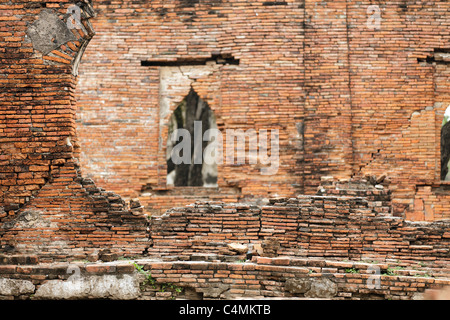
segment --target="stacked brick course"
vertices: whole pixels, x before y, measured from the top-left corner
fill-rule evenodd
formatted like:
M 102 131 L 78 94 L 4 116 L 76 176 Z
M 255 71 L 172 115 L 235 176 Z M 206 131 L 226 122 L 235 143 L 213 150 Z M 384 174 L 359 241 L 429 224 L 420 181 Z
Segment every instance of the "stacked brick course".
M 375 13 L 372 1 L 314 1 L 306 0 L 277 3 L 230 1 L 194 3 L 154 1 L 147 3 L 97 1 L 96 6 L 100 16 L 94 22 L 98 36 L 93 39 L 82 64 L 77 93 L 79 104 L 78 130 L 83 145 L 82 164 L 86 174 L 104 187 L 127 197 L 140 197 L 149 213 L 160 214 L 171 207 L 189 203 L 169 191 L 165 199 L 158 193 L 165 188 L 166 167 L 164 155 L 167 125 L 166 116 L 161 117 L 161 86 L 164 63 L 189 63 L 219 55 L 227 55 L 239 61 L 239 65 L 231 64 L 219 65 L 215 72 L 172 84 L 170 112 L 174 110 L 192 85 L 216 113 L 219 129 L 280 129 L 280 167 L 277 175 L 267 178 L 257 173 L 258 165 L 232 166 L 225 164 L 219 167 L 219 188 L 236 188 L 238 199 L 251 200 L 282 196 L 295 196 L 300 193 L 314 194 L 323 175 L 345 178 L 385 174 L 390 178 L 394 209 L 392 214 L 414 220 L 436 220 L 449 218 L 446 186 L 439 179 L 440 129 L 445 109 L 449 103 L 448 61 L 433 57 L 449 50 L 449 2 L 444 0 L 426 1 L 405 4 L 401 1 L 378 4 L 380 23 L 379 28 L 368 25 Z M 197 190 L 185 190 L 186 196 L 195 196 Z M 211 199 L 216 201 L 221 194 L 211 191 Z M 154 62 L 152 66 L 141 67 L 141 61 Z M 149 192 L 141 196 L 143 186 Z
M 357 261 L 366 259 L 378 261 L 398 260 L 413 264 L 426 261 L 438 269 L 448 270 L 449 261 L 449 223 L 444 221 L 431 223 L 409 222 L 403 218 L 394 217 L 382 211 L 389 211 L 389 196 L 387 191 L 374 188 L 366 190 L 354 190 L 360 196 L 323 195 L 276 199 L 271 200 L 272 204 L 260 207 L 256 206 L 213 203 L 199 203 L 181 208 L 173 209 L 161 217 L 152 219 L 151 235 L 152 247 L 147 251 L 151 256 L 190 259 L 198 253 L 208 253 L 225 256 L 230 254 L 228 244 L 236 242 L 248 245 L 251 253 L 251 244 L 263 245 L 266 241 L 274 241 L 275 245 L 274 256 L 280 255 L 327 258 Z M 338 190 L 341 193 L 352 193 L 352 190 Z M 330 188 L 328 192 L 334 191 Z
M 66 284 L 66 289 L 70 290 L 71 283 L 76 289 L 77 281 L 81 284 L 87 277 L 98 276 L 109 276 L 110 285 L 127 275 L 137 277 L 144 273 L 139 286 L 139 294 L 134 298 L 140 300 L 162 300 L 179 298 L 184 299 L 221 299 L 282 297 L 286 299 L 293 298 L 358 299 L 383 299 L 406 300 L 427 298 L 427 289 L 441 289 L 450 284 L 449 280 L 435 275 L 427 274 L 425 270 L 395 268 L 391 270 L 388 264 L 359 263 L 287 258 L 266 258 L 256 257 L 251 261 L 240 263 L 232 262 L 224 263 L 200 261 L 168 262 L 145 260 L 122 261 L 111 263 L 81 263 L 83 262 L 34 265 L 30 264 L 20 265 L 0 265 L 0 275 L 3 282 L 11 280 L 13 284 L 28 282 L 27 290 L 22 289 L 9 292 L 1 291 L 0 299 L 31 299 L 39 299 L 42 285 L 52 282 L 59 281 Z M 79 279 L 74 279 L 70 271 L 77 270 Z M 142 270 L 137 273 L 136 265 Z M 320 290 L 314 289 L 319 286 Z
M 75 67 L 81 51 L 93 34 L 72 32 L 73 39 L 49 52 L 43 53 L 32 47 L 40 41 L 33 42 L 33 23 L 48 18 L 42 13 L 49 13 L 64 26 L 63 18 L 71 1 L 63 1 L 42 3 L 25 1 L 17 1 L 12 4 L 2 4 L 0 8 L 2 33 L 0 38 L 1 48 L 2 68 L 0 100 L 1 139 L 0 144 L 1 151 L 0 204 L 5 207 L 5 211 L 12 211 L 21 206 L 38 193 L 41 187 L 47 183 L 51 176 L 51 166 L 59 166 L 70 160 L 79 152 L 75 130 L 74 118 L 76 109 L 74 96 L 75 80 L 71 73 Z M 45 27 L 46 20 L 40 23 Z M 88 26 L 88 19 L 83 22 Z M 45 39 L 52 44 L 51 39 Z
M 96 253 L 102 248 L 115 247 L 114 251 L 140 253 L 147 247 L 147 219 L 129 210 L 120 196 L 103 191 L 81 176 L 78 157 L 80 152 L 75 125 L 75 75 L 82 54 L 93 34 L 89 20 L 93 14 L 88 1 L 77 2 L 83 27 L 76 29 L 68 29 L 69 9 L 76 1 L 16 1 L 0 4 L 0 192 L 0 247 L 3 252 L 28 254 L 37 252 L 42 261 L 72 257 L 85 257 Z
M 158 218 L 152 219 L 151 234 L 152 246 L 149 250 L 149 254 L 166 255 L 178 255 L 189 259 L 193 253 L 227 254 L 231 254 L 227 247 L 227 243 L 238 242 L 248 243 L 257 241 L 259 238 L 259 232 L 261 227 L 260 218 L 261 208 L 235 204 L 226 205 L 222 203 L 211 203 L 207 202 L 185 207 L 172 209 L 166 214 Z
M 169 3 L 165 1 L 153 1 L 145 3 L 98 1 L 96 7 L 99 13 L 94 25 L 97 35 L 91 42 L 82 62 L 77 90 L 78 112 L 78 131 L 83 145 L 82 164 L 85 174 L 101 186 L 127 197 L 138 197 L 150 213 L 157 215 L 174 206 L 182 206 L 193 202 L 184 199 L 169 189 L 166 196 L 160 195 L 167 188 L 165 181 L 167 173 L 165 151 L 167 137 L 168 117 L 189 92 L 191 85 L 214 112 L 219 130 L 236 129 L 248 130 L 279 129 L 281 164 L 277 175 L 261 176 L 260 165 L 233 165 L 225 163 L 219 167 L 219 190 L 201 191 L 194 188 L 185 190 L 186 197 L 202 197 L 207 193 L 208 199 L 229 201 L 228 189 L 236 200 L 244 199 L 248 201 L 287 194 L 292 195 L 301 191 L 302 176 L 296 162 L 300 160 L 301 136 L 296 125 L 302 117 L 301 106 L 304 94 L 301 89 L 303 81 L 303 29 L 304 10 L 302 4 L 291 2 L 287 5 L 263 5 L 261 1 L 251 2 L 199 2 L 193 5 L 180 1 Z M 170 81 L 169 110 L 162 112 L 161 96 L 167 94 L 164 86 L 166 66 L 157 66 L 177 62 L 182 66 L 172 68 L 181 70 L 186 77 Z M 240 64 L 217 62 L 212 71 L 187 77 L 193 69 L 204 70 L 204 65 L 189 65 L 215 56 L 229 57 Z M 142 61 L 154 62 L 156 66 L 140 66 Z
M 410 298 L 423 288 L 448 284 L 448 280 L 425 277 L 415 281 L 412 269 L 406 274 L 382 279 L 382 291 L 368 292 L 364 285 L 367 275 L 344 271 L 358 267 L 353 261 L 370 260 L 412 268 L 448 278 L 450 230 L 447 183 L 439 181 L 439 129 L 448 99 L 448 63 L 433 57 L 449 49 L 448 1 L 421 1 L 407 5 L 391 2 L 383 7 L 381 30 L 367 30 L 367 1 L 287 1 L 282 3 L 225 1 L 188 4 L 183 1 L 96 1 L 99 16 L 92 25 L 89 1 L 48 1 L 17 1 L 0 4 L 0 224 L 1 278 L 29 279 L 39 286 L 49 279 L 67 279 L 67 265 L 42 265 L 48 262 L 150 255 L 165 261 L 141 263 L 162 282 L 169 280 L 209 297 L 293 295 L 285 288 L 287 279 L 316 272 L 318 278 L 330 273 L 340 298 L 359 298 L 372 294 L 388 298 Z M 166 117 L 180 102 L 191 85 L 215 112 L 219 129 L 279 129 L 280 163 L 278 175 L 260 176 L 260 165 L 223 165 L 219 170 L 219 189 L 167 189 L 165 159 Z M 213 59 L 205 64 L 212 69 L 203 75 L 177 65 L 182 77 L 164 92 L 170 101 L 166 115 L 160 111 L 160 67 L 142 66 L 141 61 L 161 63 L 196 63 Z M 210 201 L 173 209 L 149 222 L 137 200 L 127 204 L 122 198 L 139 196 L 148 211 L 156 214 L 199 198 Z M 248 257 L 246 252 L 237 253 L 229 245 L 236 242 L 249 246 L 249 254 L 256 254 L 251 246 L 261 246 L 264 257 L 254 258 L 253 263 L 228 263 Z M 81 5 L 83 29 L 66 30 L 69 6 Z M 75 76 L 81 57 L 95 30 L 97 34 L 88 49 L 77 88 Z M 93 265 L 82 269 L 89 273 L 109 272 L 109 267 Z M 215 279 L 221 286 L 208 290 L 206 279 Z M 52 34 L 48 26 L 63 28 L 63 33 Z M 346 178 L 335 184 L 323 177 Z M 242 199 L 254 204 L 231 203 Z M 369 175 L 369 185 L 359 181 Z M 158 297 L 151 289 L 146 297 Z M 28 298 L 19 294 L 7 298 Z M 123 273 L 135 272 L 126 266 Z M 411 220 L 443 221 L 415 222 Z
M 149 271 L 158 283 L 171 283 L 184 288 L 193 288 L 202 298 L 227 299 L 239 297 L 285 297 L 304 297 L 338 299 L 405 299 L 419 298 L 421 292 L 428 288 L 441 288 L 449 284 L 448 279 L 404 276 L 386 276 L 387 265 L 379 265 L 380 269 L 379 278 L 379 288 L 371 287 L 367 285 L 374 273 L 370 270 L 378 265 L 361 263 L 357 266 L 351 263 L 323 262 L 306 261 L 286 258 L 258 258 L 251 262 L 243 263 L 187 262 L 140 262 L 145 269 Z M 296 282 L 303 281 L 307 283 L 326 282 L 336 287 L 334 292 L 330 292 L 322 296 L 318 296 L 307 290 L 297 291 L 290 289 L 289 282 Z M 347 270 L 357 270 L 353 274 Z

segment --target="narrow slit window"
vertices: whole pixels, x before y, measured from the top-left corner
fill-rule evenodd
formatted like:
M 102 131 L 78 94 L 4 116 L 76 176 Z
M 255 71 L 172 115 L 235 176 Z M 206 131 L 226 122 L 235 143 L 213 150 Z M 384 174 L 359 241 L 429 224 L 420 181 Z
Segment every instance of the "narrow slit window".
M 167 186 L 182 186 L 216 187 L 218 172 L 217 163 L 209 164 L 204 161 L 204 151 L 211 142 L 203 139 L 205 132 L 210 129 L 217 129 L 216 120 L 213 112 L 205 101 L 191 88 L 189 93 L 174 111 L 169 120 L 169 125 L 166 155 L 167 165 Z
M 450 179 L 449 169 L 450 151 L 450 104 L 445 111 L 443 122 L 441 129 L 441 172 L 440 174 L 441 180 L 449 181 Z

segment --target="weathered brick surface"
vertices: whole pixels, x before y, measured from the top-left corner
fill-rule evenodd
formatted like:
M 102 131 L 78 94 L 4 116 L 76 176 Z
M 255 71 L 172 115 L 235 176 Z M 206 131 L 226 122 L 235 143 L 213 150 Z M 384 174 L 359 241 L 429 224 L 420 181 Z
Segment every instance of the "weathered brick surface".
M 206 295 L 220 297 L 285 295 L 284 281 L 305 274 L 303 257 L 316 278 L 331 274 L 342 298 L 356 298 L 373 293 L 361 286 L 366 275 L 344 271 L 361 266 L 352 261 L 374 260 L 385 263 L 396 261 L 402 268 L 426 265 L 430 270 L 416 270 L 448 276 L 450 234 L 447 184 L 439 181 L 439 129 L 448 100 L 449 64 L 434 57 L 449 48 L 448 1 L 424 1 L 413 4 L 384 4 L 380 31 L 366 29 L 368 1 L 286 1 L 286 5 L 269 6 L 263 2 L 223 1 L 219 3 L 202 2 L 190 6 L 178 1 L 124 2 L 97 1 L 98 16 L 92 29 L 85 11 L 82 21 L 85 31 L 71 31 L 74 39 L 59 45 L 59 35 L 47 39 L 51 50 L 43 52 L 30 31 L 35 22 L 50 16 L 64 26 L 68 7 L 77 1 L 16 1 L 0 4 L 0 240 L 2 277 L 29 279 L 38 285 L 49 279 L 67 279 L 67 265 L 37 263 L 65 260 L 113 260 L 120 255 L 151 255 L 165 260 L 144 264 L 159 279 L 167 279 Z M 219 170 L 219 189 L 167 189 L 164 142 L 167 137 L 167 114 L 159 114 L 160 67 L 142 67 L 141 61 L 201 60 L 217 56 L 238 59 L 240 64 L 216 64 L 204 75 L 174 82 L 166 93 L 172 98 L 168 110 L 173 110 L 191 84 L 216 113 L 219 129 L 280 129 L 280 167 L 277 176 L 261 176 L 258 165 L 222 166 Z M 423 287 L 448 284 L 447 279 L 405 279 L 415 273 L 407 268 L 402 275 L 382 279 L 382 297 L 409 298 Z M 266 257 L 257 258 L 256 264 L 227 263 L 247 257 L 227 245 L 234 242 L 261 246 Z M 148 223 L 141 207 L 129 207 L 122 198 L 139 196 L 149 212 L 157 213 L 201 198 L 208 201 L 174 209 Z M 89 47 L 78 84 L 75 76 L 78 60 L 95 29 L 98 33 Z M 114 273 L 114 268 L 103 265 L 86 266 L 83 272 L 95 274 Z M 86 175 L 113 192 L 105 191 L 81 175 L 81 166 Z M 259 201 L 258 205 L 230 203 L 240 200 Z M 370 186 L 352 180 L 348 178 L 369 178 Z M 206 279 L 226 285 L 212 288 Z M 334 184 L 328 176 L 347 179 Z M 168 298 L 153 292 L 148 297 Z M 441 222 L 410 222 L 415 219 Z M 128 267 L 120 267 L 123 272 L 132 272 Z
M 147 245 L 147 221 L 144 217 L 133 214 L 119 196 L 101 190 L 88 180 L 81 178 L 79 159 L 80 148 L 75 127 L 75 91 L 77 65 L 85 47 L 93 35 L 88 7 L 84 7 L 81 16 L 84 30 L 69 29 L 66 24 L 68 7 L 77 1 L 16 1 L 0 4 L 0 212 L 0 246 L 2 251 L 8 254 L 36 254 L 51 260 L 77 256 L 81 258 L 98 252 L 99 248 L 112 248 L 117 251 L 141 254 Z M 45 31 L 61 25 L 69 41 L 62 44 L 58 43 L 61 34 Z M 49 53 L 42 50 L 42 44 L 54 46 Z M 47 34 L 35 40 L 33 28 L 38 28 L 37 34 Z
M 409 222 L 403 218 L 390 216 L 390 197 L 388 191 L 374 187 L 362 189 L 363 184 L 359 184 L 360 190 L 327 189 L 327 195 L 301 196 L 294 198 L 271 199 L 271 204 L 261 207 L 257 206 L 199 202 L 190 206 L 173 209 L 161 217 L 152 219 L 151 234 L 152 246 L 147 253 L 157 256 L 176 256 L 189 259 L 197 254 L 208 253 L 223 256 L 238 254 L 229 250 L 227 244 L 235 242 L 245 244 L 257 244 L 268 247 L 265 253 L 276 256 L 281 255 L 341 259 L 360 261 L 366 259 L 378 261 L 398 260 L 413 264 L 424 262 L 431 263 L 436 269 L 448 268 L 449 261 L 449 223 L 444 221 L 428 223 L 418 222 Z M 267 241 L 273 241 L 272 247 L 267 246 Z
M 76 112 L 74 95 L 75 79 L 72 75 L 72 64 L 80 52 L 82 44 L 87 43 L 92 36 L 87 34 L 75 34 L 75 40 L 54 50 L 46 56 L 35 49 L 29 35 L 30 25 L 39 19 L 41 12 L 51 12 L 62 17 L 72 1 L 45 2 L 15 1 L 14 4 L 2 4 L 0 25 L 2 32 L 0 39 L 0 49 L 2 68 L 0 99 L 1 138 L 0 143 L 1 164 L 0 171 L 0 204 L 8 211 L 22 205 L 38 193 L 41 187 L 51 179 L 54 164 L 62 165 L 67 160 L 71 160 L 79 151 L 75 129 L 74 117 Z M 52 54 L 63 55 L 71 60 L 52 59 Z
M 227 243 L 236 242 L 250 243 L 258 240 L 260 228 L 260 214 L 261 210 L 255 206 L 230 204 L 229 206 L 219 203 L 204 203 L 186 207 L 171 209 L 167 215 L 164 215 L 159 218 L 152 219 L 151 232 L 152 248 L 148 249 L 161 255 L 178 255 L 185 256 L 194 253 L 201 253 L 232 254 L 227 247 Z
M 304 73 L 303 66 L 304 35 L 303 24 L 305 12 L 303 4 L 290 2 L 288 6 L 281 5 L 267 6 L 260 2 L 247 2 L 229 1 L 217 3 L 206 2 L 189 5 L 182 1 L 168 3 L 161 1 L 133 4 L 114 3 L 98 1 L 96 6 L 100 13 L 94 24 L 98 36 L 91 42 L 80 69 L 77 97 L 79 104 L 78 131 L 83 144 L 82 165 L 86 174 L 102 186 L 126 197 L 139 197 L 150 213 L 159 214 L 172 207 L 192 203 L 191 197 L 230 201 L 244 199 L 251 200 L 283 194 L 293 195 L 302 189 L 302 171 L 295 163 L 301 161 L 302 137 L 296 125 L 300 125 L 303 117 L 302 103 L 305 94 L 302 89 Z M 213 55 L 229 55 L 240 61 L 239 65 L 229 64 L 217 65 L 213 72 L 197 76 L 191 85 L 213 110 L 220 130 L 231 129 L 279 129 L 281 161 L 277 175 L 265 176 L 260 174 L 260 165 L 231 165 L 226 163 L 219 168 L 219 190 L 199 191 L 195 189 L 186 189 L 183 197 L 172 190 L 166 191 L 166 177 L 165 148 L 169 115 L 189 92 L 189 79 L 170 83 L 170 112 L 163 115 L 160 111 L 162 68 L 156 66 L 142 67 L 141 60 L 169 62 L 177 59 L 191 61 L 209 58 Z M 194 66 L 181 67 L 184 74 Z M 106 45 L 101 39 L 110 39 Z
M 200 262 L 186 261 L 164 262 L 152 260 L 140 260 L 109 263 L 68 263 L 29 265 L 22 266 L 18 265 L 1 266 L 1 279 L 29 281 L 35 286 L 34 291 L 27 294 L 11 294 L 7 296 L 0 296 L 0 299 L 38 299 L 32 296 L 47 281 L 58 280 L 68 282 L 67 289 L 88 277 L 106 275 L 120 277 L 124 275 L 141 276 L 139 300 L 164 300 L 178 298 L 187 299 L 223 299 L 277 297 L 289 298 L 296 297 L 338 299 L 383 299 L 406 300 L 427 298 L 426 292 L 430 290 L 438 290 L 450 285 L 449 280 L 436 275 L 425 274 L 423 270 L 398 268 L 392 269 L 386 264 L 360 263 L 346 263 L 322 260 L 318 262 L 310 259 L 283 258 L 284 262 L 280 264 L 280 258 L 258 258 L 243 263 L 229 262 Z M 328 291 L 314 291 L 315 283 L 327 284 Z M 135 264 L 141 268 L 140 272 L 136 271 Z M 7 268 L 11 272 L 4 272 Z M 298 286 L 299 281 L 303 286 Z
M 251 199 L 278 196 L 295 196 L 300 193 L 314 194 L 322 176 L 344 177 L 387 174 L 391 182 L 394 209 L 392 213 L 413 220 L 437 220 L 449 217 L 447 187 L 439 181 L 440 160 L 440 127 L 449 99 L 449 67 L 445 61 L 428 62 L 437 52 L 449 50 L 449 2 L 442 0 L 409 3 L 391 2 L 379 4 L 381 21 L 379 29 L 368 28 L 370 1 L 287 1 L 282 5 L 269 5 L 262 2 L 223 1 L 219 3 L 201 2 L 195 3 L 154 1 L 136 4 L 126 1 L 96 1 L 99 17 L 93 22 L 97 33 L 85 55 L 77 88 L 79 137 L 83 144 L 82 164 L 86 174 L 104 187 L 127 197 L 140 197 L 149 213 L 159 214 L 172 207 L 190 203 L 165 186 L 166 171 L 164 153 L 167 136 L 167 115 L 161 113 L 162 66 L 141 67 L 141 61 L 193 61 L 217 54 L 231 55 L 240 61 L 240 65 L 221 65 L 212 73 L 179 82 L 171 82 L 170 111 L 174 110 L 192 86 L 216 113 L 219 129 L 280 129 L 280 167 L 277 175 L 269 177 L 261 176 L 253 165 L 231 166 L 226 164 L 219 166 L 219 188 L 234 188 L 237 192 L 236 199 Z M 223 192 L 211 190 L 209 199 L 218 201 Z M 187 197 L 205 195 L 195 190 L 184 190 Z

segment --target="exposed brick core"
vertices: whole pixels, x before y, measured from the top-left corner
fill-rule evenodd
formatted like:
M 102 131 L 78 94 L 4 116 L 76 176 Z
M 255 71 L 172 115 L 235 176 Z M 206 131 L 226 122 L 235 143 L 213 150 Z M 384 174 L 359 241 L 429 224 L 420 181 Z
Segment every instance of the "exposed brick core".
M 366 259 L 380 261 L 388 259 L 415 262 L 426 261 L 438 268 L 448 269 L 450 235 L 448 222 L 423 223 L 406 221 L 402 218 L 388 215 L 390 202 L 388 191 L 378 189 L 338 190 L 329 187 L 327 195 L 315 196 L 300 196 L 296 198 L 272 199 L 270 205 L 260 207 L 240 204 L 200 203 L 186 207 L 171 209 L 167 214 L 152 220 L 151 234 L 152 246 L 148 251 L 149 255 L 157 257 L 176 256 L 180 259 L 188 259 L 195 254 L 208 253 L 220 256 L 233 254 L 226 244 L 235 242 L 246 244 L 263 244 L 271 241 L 277 244 L 272 252 L 274 256 L 281 255 L 311 257 L 325 257 L 343 260 L 360 261 Z
M 68 9 L 76 1 L 41 2 L 17 1 L 12 4 L 0 4 L 0 55 L 1 60 L 0 125 L 0 247 L 2 252 L 29 254 L 36 252 L 44 259 L 66 259 L 68 255 L 84 257 L 97 252 L 102 248 L 108 248 L 125 253 L 142 253 L 148 244 L 147 219 L 135 210 L 130 210 L 119 196 L 99 189 L 90 181 L 82 178 L 78 161 L 80 152 L 75 125 L 75 74 L 82 54 L 93 34 L 89 20 L 94 15 L 88 1 L 76 2 L 80 9 L 81 29 L 69 29 L 67 25 Z

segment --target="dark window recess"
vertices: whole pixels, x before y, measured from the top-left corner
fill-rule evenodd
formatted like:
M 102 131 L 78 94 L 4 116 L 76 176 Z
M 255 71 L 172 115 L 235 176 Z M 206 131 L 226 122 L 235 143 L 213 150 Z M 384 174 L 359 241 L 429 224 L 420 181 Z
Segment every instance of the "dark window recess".
M 449 169 L 448 167 L 450 158 L 450 105 L 446 111 L 444 117 L 443 124 L 441 130 L 441 169 L 440 176 L 441 180 L 450 180 L 449 173 L 448 175 Z
M 195 59 L 182 58 L 171 61 L 153 60 L 155 61 L 141 61 L 141 66 L 158 66 L 162 67 L 167 66 L 175 66 L 198 65 L 206 65 L 207 62 L 214 61 L 218 64 L 239 65 L 240 61 L 239 59 L 235 59 L 232 55 L 224 54 L 214 54 L 207 58 L 193 58 Z
M 430 55 L 425 58 L 417 58 L 418 62 L 436 63 L 439 64 L 450 64 L 450 49 L 448 48 L 442 48 L 438 49 L 434 49 L 434 52 Z
M 284 1 L 267 1 L 262 3 L 264 4 L 262 5 L 267 6 L 272 6 L 283 5 L 287 5 L 288 3 Z
M 191 88 L 189 93 L 174 111 L 169 120 L 169 126 L 166 157 L 167 163 L 167 185 L 184 186 L 217 187 L 217 164 L 206 164 L 203 157 L 204 151 L 211 141 L 202 141 L 200 146 L 196 147 L 201 149 L 202 160 L 200 164 L 195 164 L 194 158 L 195 154 L 194 146 L 195 142 L 194 129 L 194 121 L 201 122 L 201 133 L 202 137 L 207 129 L 217 129 L 215 116 L 206 102 L 200 98 L 196 92 Z M 175 142 L 171 140 L 172 133 L 179 129 L 186 129 L 190 135 L 190 151 L 191 159 L 190 163 L 186 163 L 174 164 L 172 156 L 172 152 L 174 148 L 178 144 L 183 142 L 183 138 Z M 182 158 L 184 150 L 180 150 L 180 155 Z

